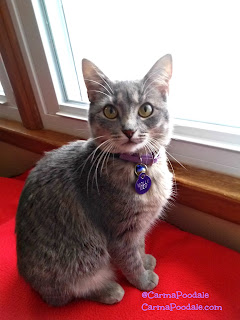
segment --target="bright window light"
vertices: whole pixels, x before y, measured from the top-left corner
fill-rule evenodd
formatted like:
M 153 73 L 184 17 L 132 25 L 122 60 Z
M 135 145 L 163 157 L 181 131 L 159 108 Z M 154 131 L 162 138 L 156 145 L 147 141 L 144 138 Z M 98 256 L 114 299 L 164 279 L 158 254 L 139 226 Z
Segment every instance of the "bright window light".
M 215 124 L 232 127 L 240 127 L 240 97 L 239 93 L 240 79 L 240 51 L 239 32 L 240 28 L 239 9 L 239 1 L 235 0 L 204 0 L 200 1 L 184 0 L 180 1 L 168 0 L 163 1 L 157 0 L 142 1 L 130 0 L 113 1 L 107 0 L 96 1 L 56 0 L 42 0 L 46 10 L 46 16 L 49 21 L 56 58 L 60 85 L 63 93 L 61 99 L 68 101 L 87 101 L 86 94 L 81 72 L 81 62 L 82 58 L 90 59 L 112 79 L 123 80 L 139 79 L 143 77 L 154 63 L 164 54 L 169 53 L 173 54 L 173 77 L 170 87 L 170 104 L 175 118 Z
M 1 96 L 5 95 L 3 88 L 1 84 L 1 81 L 0 84 L 0 94 Z

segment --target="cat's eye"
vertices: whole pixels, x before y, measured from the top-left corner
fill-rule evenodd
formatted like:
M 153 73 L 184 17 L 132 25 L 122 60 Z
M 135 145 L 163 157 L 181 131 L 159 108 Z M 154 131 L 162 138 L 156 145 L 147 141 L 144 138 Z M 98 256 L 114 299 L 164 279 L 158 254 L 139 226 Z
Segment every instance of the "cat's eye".
M 153 112 L 153 108 L 150 104 L 146 103 L 147 104 L 144 104 L 139 108 L 138 113 L 141 117 L 146 118 L 150 116 Z
M 114 119 L 118 116 L 118 112 L 116 108 L 115 107 L 111 105 L 107 105 L 103 110 L 104 115 L 109 119 Z

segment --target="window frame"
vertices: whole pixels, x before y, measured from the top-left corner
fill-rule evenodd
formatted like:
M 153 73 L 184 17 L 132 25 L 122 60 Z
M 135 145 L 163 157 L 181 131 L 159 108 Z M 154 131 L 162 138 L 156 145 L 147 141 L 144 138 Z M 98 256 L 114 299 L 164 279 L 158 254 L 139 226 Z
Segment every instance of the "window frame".
M 66 103 L 59 106 L 49 68 L 52 64 L 48 64 L 35 18 L 32 3 L 21 0 L 9 0 L 8 5 L 23 56 L 38 106 L 41 117 L 45 128 L 79 136 L 86 139 L 90 136 L 87 120 L 87 104 L 83 103 L 80 108 L 76 108 L 76 104 L 72 104 Z M 228 132 L 219 126 L 177 119 L 174 120 L 175 127 L 172 142 L 170 145 L 169 150 L 173 157 L 182 162 L 191 165 L 236 176 L 240 176 L 240 152 L 239 140 L 240 136 L 238 128 L 234 129 Z M 39 0 L 32 0 L 36 6 Z M 174 159 L 170 155 L 170 160 Z
M 4 93 L 0 94 L 0 117 L 6 117 L 6 113 L 7 114 L 9 119 L 14 120 L 20 121 L 21 120 L 18 109 L 17 108 L 15 99 L 13 91 L 8 76 L 7 72 L 5 68 L 3 60 L 1 54 L 0 56 L 0 75 L 1 83 Z
M 42 122 L 29 78 L 28 72 L 27 72 L 23 57 L 19 44 L 19 40 L 15 31 L 17 26 L 14 26 L 12 16 L 9 9 L 9 1 L 4 0 L 0 2 L 0 27 L 1 31 L 0 35 L 1 55 L 14 93 L 18 109 L 22 122 L 27 129 L 42 129 Z M 9 116 L 9 110 L 2 107 L 3 113 L 3 117 Z
M 7 72 L 4 65 L 3 60 L 1 54 L 0 56 L 0 75 L 1 83 L 4 93 L 0 95 L 0 104 L 5 105 L 9 105 L 14 107 L 17 109 L 13 91 L 8 77 Z

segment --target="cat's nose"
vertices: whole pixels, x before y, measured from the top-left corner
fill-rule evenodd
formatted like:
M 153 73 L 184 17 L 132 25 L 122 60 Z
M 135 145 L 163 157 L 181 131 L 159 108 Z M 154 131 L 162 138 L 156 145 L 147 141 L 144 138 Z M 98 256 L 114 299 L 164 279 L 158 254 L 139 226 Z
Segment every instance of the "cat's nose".
M 132 137 L 135 132 L 136 131 L 130 130 L 122 130 L 122 131 L 130 140 Z

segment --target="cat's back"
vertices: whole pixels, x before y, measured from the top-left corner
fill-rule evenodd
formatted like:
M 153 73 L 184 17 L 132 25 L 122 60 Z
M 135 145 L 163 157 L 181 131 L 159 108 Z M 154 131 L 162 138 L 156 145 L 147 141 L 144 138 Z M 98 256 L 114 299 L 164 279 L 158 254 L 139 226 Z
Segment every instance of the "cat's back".
M 17 250 L 18 256 L 18 267 L 20 274 L 33 284 L 37 281 L 40 283 L 45 276 L 41 271 L 49 268 L 49 276 L 53 276 L 54 272 L 58 272 L 61 277 L 66 278 L 71 276 L 73 278 L 82 272 L 87 268 L 88 272 L 95 268 L 100 262 L 99 261 L 107 258 L 105 239 L 91 222 L 88 218 L 81 204 L 76 184 L 74 182 L 74 173 L 84 161 L 88 153 L 88 142 L 76 141 L 54 151 L 47 153 L 45 157 L 41 159 L 29 175 L 20 198 L 16 219 Z M 66 255 L 69 259 L 70 263 L 66 260 Z M 63 269 L 66 274 L 62 275 Z
M 78 168 L 83 163 L 88 152 L 88 143 L 84 141 L 76 141 L 57 149 L 49 152 L 39 161 L 31 172 L 26 180 L 19 202 L 16 219 L 16 231 L 30 219 L 40 220 L 42 225 L 42 219 L 55 221 L 57 216 L 59 218 L 66 208 L 73 211 L 74 206 L 76 206 L 76 186 L 74 183 L 74 173 Z
M 57 149 L 46 153 L 44 157 L 38 161 L 36 165 L 31 171 L 29 175 L 26 180 L 25 185 L 20 199 L 19 206 L 24 201 L 26 201 L 26 195 L 34 195 L 37 191 L 39 197 L 41 192 L 47 196 L 46 190 L 54 192 L 56 196 L 60 190 L 59 188 L 63 186 L 63 181 L 68 185 L 72 180 L 72 174 L 77 161 L 80 163 L 83 161 L 86 147 L 86 142 L 82 141 L 76 141 Z
M 80 141 L 76 141 L 57 149 L 47 153 L 36 165 L 27 178 L 19 201 L 16 219 L 16 233 L 19 234 L 33 220 L 35 224 L 39 223 L 39 228 L 44 222 L 53 223 L 61 214 L 61 210 L 63 213 L 63 206 L 68 207 L 70 210 L 74 202 L 75 191 L 75 187 L 73 183 L 73 174 L 77 159 L 78 159 L 81 164 L 81 160 L 84 156 L 84 151 L 86 142 Z

